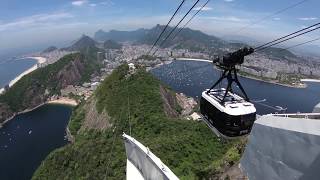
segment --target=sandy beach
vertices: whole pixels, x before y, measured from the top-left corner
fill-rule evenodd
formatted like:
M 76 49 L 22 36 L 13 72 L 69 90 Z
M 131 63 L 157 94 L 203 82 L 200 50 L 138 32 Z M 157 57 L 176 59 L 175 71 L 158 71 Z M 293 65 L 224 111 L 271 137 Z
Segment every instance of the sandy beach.
M 46 62 L 46 58 L 38 56 L 34 56 L 36 57 L 26 57 L 26 58 L 38 60 L 36 61 L 40 64 L 42 64 Z M 25 58 L 24 57 L 24 59 L 25 59 Z
M 77 101 L 75 101 L 75 100 L 63 97 L 60 98 L 56 100 L 49 101 L 48 104 L 61 104 L 65 105 L 76 106 L 78 105 Z
M 302 82 L 320 82 L 320 80 L 318 79 L 301 79 Z
M 203 62 L 207 62 L 212 63 L 212 60 L 203 59 L 191 58 L 176 58 L 176 60 L 185 61 L 194 61 Z
M 42 57 L 27 57 L 25 58 L 33 59 L 37 60 L 37 64 L 34 65 L 30 68 L 20 74 L 15 78 L 9 82 L 9 87 L 11 87 L 17 82 L 24 76 L 32 72 L 38 68 L 38 64 L 42 64 L 46 62 L 46 58 Z M 2 94 L 4 92 L 4 88 L 1 88 L 0 90 L 0 94 Z M 24 57 L 23 59 L 25 59 Z

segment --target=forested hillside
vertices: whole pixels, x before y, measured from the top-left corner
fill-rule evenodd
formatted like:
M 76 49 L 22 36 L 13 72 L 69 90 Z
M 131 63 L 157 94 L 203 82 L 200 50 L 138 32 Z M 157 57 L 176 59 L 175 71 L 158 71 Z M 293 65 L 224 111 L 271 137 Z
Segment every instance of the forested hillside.
M 147 146 L 178 176 L 182 179 L 199 179 L 217 176 L 227 167 L 238 161 L 243 147 L 241 141 L 220 142 L 202 122 L 190 121 L 177 118 L 169 118 L 164 111 L 164 100 L 160 93 L 160 86 L 164 87 L 161 83 L 143 69 L 139 69 L 134 75 L 128 76 L 128 65 L 123 65 L 113 71 L 113 72 L 99 87 L 92 98 L 88 101 L 79 105 L 75 110 L 69 123 L 70 130 L 74 137 L 75 141 L 68 145 L 53 152 L 48 156 L 35 173 L 33 179 L 117 179 L 125 179 L 125 170 L 126 160 L 124 144 L 121 136 L 123 132 L 130 134 L 129 125 L 130 123 L 132 136 Z M 88 113 L 93 107 L 100 115 L 103 114 L 109 118 L 101 118 L 101 121 L 107 121 L 112 126 L 97 130 L 96 127 L 84 126 L 88 120 Z
M 94 44 L 82 43 L 78 42 L 84 42 L 82 38 L 72 46 L 74 51 L 79 51 L 79 53 L 68 54 L 56 62 L 42 68 L 39 68 L 31 73 L 24 76 L 6 92 L 0 96 L 0 122 L 4 121 L 15 113 L 26 109 L 35 107 L 47 101 L 47 99 L 53 95 L 59 95 L 61 89 L 69 85 L 78 85 L 89 80 L 92 74 L 98 73 L 102 62 L 99 62 L 97 58 L 97 53 L 99 50 Z M 77 44 L 79 49 L 75 48 Z

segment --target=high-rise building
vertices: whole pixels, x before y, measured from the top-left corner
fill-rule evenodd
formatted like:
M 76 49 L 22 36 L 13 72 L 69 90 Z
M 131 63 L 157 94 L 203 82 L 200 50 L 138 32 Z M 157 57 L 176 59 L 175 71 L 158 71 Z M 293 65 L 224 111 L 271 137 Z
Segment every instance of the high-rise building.
M 103 61 L 104 59 L 104 54 L 101 52 L 97 52 L 97 60 L 99 61 Z

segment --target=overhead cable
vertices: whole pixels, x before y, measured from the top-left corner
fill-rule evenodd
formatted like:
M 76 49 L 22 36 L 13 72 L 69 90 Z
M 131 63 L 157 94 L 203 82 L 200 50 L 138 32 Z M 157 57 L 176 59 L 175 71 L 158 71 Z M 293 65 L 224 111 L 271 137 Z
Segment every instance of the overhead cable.
M 205 3 L 205 4 L 202 5 L 201 8 L 199 8 L 195 14 L 188 20 L 182 28 L 180 28 L 178 32 L 173 36 L 172 40 L 174 40 L 177 36 L 190 22 L 190 20 L 191 22 L 193 18 L 201 11 L 202 11 L 202 10 L 210 1 L 211 0 L 207 0 Z
M 170 32 L 166 37 L 161 43 L 154 53 L 152 55 L 154 56 L 155 54 L 159 49 L 166 41 L 176 29 L 186 17 L 191 11 L 199 2 L 201 0 L 197 0 L 193 5 L 183 17 L 178 23 Z
M 303 0 L 301 1 L 300 1 L 287 7 L 286 7 L 275 12 L 262 18 L 247 25 L 243 27 L 236 31 L 237 33 L 242 31 L 248 28 L 264 21 L 269 18 L 282 13 L 288 10 L 298 6 L 304 3 L 309 0 Z
M 255 51 L 260 51 L 265 49 L 276 45 L 292 39 L 308 33 L 309 33 L 318 29 L 320 29 L 320 25 L 319 27 L 314 28 L 310 30 L 300 33 L 291 37 L 289 37 L 280 41 L 278 41 L 267 46 L 265 46 L 261 48 L 255 48 Z
M 185 0 L 182 0 L 182 1 L 178 7 L 175 11 L 174 13 L 168 22 L 165 27 L 160 34 L 156 40 L 151 48 L 148 52 L 147 54 L 149 55 L 150 53 L 156 45 L 160 39 L 163 34 L 166 30 L 171 22 L 174 18 L 182 6 L 185 2 Z
M 290 49 L 303 45 L 313 42 L 320 40 L 320 37 L 318 38 L 304 42 L 293 46 L 288 47 L 282 50 L 286 50 Z
M 283 39 L 298 33 L 301 32 L 302 32 L 309 29 L 317 26 L 320 25 L 320 23 L 315 23 L 317 24 L 314 24 L 310 26 L 297 31 L 287 35 L 279 38 L 272 41 L 259 46 L 254 49 L 258 49 L 270 44 L 274 43 L 275 42 Z

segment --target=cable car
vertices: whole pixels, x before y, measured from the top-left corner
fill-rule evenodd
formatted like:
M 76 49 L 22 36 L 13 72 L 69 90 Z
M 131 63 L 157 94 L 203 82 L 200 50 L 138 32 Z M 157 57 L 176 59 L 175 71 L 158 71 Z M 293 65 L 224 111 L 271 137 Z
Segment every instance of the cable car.
M 244 48 L 235 52 L 227 54 L 221 58 L 215 58 L 213 62 L 217 67 L 223 71 L 222 75 L 219 79 L 211 88 L 204 91 L 202 93 L 200 101 L 200 110 L 202 115 L 205 122 L 217 136 L 230 137 L 237 137 L 245 135 L 250 133 L 253 125 L 256 118 L 256 109 L 252 103 L 250 103 L 249 99 L 244 89 L 240 83 L 238 79 L 236 65 L 241 65 L 244 61 L 244 56 L 251 54 L 254 50 L 251 48 Z M 243 94 L 244 98 L 234 93 L 232 87 L 233 82 L 237 85 Z M 214 88 L 223 81 L 223 79 L 227 79 L 228 83 L 227 88 Z
M 221 135 L 225 137 L 236 137 L 245 135 L 251 132 L 252 127 L 256 118 L 256 109 L 253 104 L 247 101 L 241 97 L 234 93 L 228 92 L 226 96 L 223 101 L 224 94 L 226 93 L 226 89 L 222 88 L 218 89 L 207 90 L 203 91 L 200 101 L 200 105 L 201 113 L 206 123 L 216 134 Z

